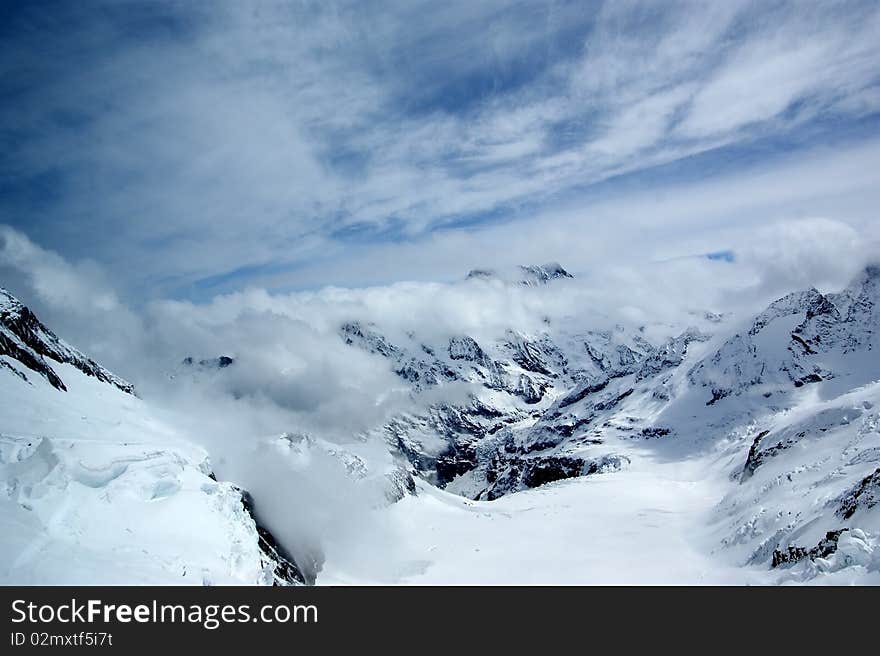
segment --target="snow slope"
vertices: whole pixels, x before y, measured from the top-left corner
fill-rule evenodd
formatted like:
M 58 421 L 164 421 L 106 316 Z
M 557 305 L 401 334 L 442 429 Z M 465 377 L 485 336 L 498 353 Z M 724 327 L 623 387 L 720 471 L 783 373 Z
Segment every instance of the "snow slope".
M 331 553 L 317 582 L 324 584 L 390 583 L 423 584 L 733 584 L 770 582 L 768 574 L 756 568 L 746 569 L 713 557 L 705 547 L 705 519 L 718 497 L 712 480 L 702 477 L 700 463 L 659 463 L 631 451 L 632 467 L 624 471 L 561 481 L 513 494 L 491 502 L 469 500 L 420 483 L 417 496 L 404 499 L 390 510 L 403 543 L 396 576 L 378 582 L 369 573 L 337 570 Z
M 42 376 L 54 387 L 60 390 L 66 390 L 65 383 L 55 370 L 52 362 L 68 363 L 82 373 L 111 384 L 128 393 L 134 393 L 132 385 L 101 366 L 61 339 L 39 321 L 31 311 L 5 289 L 0 286 L 0 357 L 0 366 L 16 374 L 20 378 L 28 382 L 29 376 L 23 369 L 29 370 Z
M 840 584 L 880 584 L 879 515 L 875 508 L 846 502 L 848 493 L 877 468 L 880 449 L 877 414 L 866 410 L 880 391 L 878 384 L 819 406 L 809 397 L 796 409 L 773 417 L 774 430 L 799 433 L 812 427 L 824 442 L 819 450 L 810 443 L 762 467 L 744 484 L 738 480 L 749 459 L 752 432 L 734 431 L 712 447 L 682 456 L 681 444 L 656 440 L 636 441 L 612 437 L 613 448 L 629 461 L 625 469 L 596 476 L 569 478 L 487 502 L 470 500 L 419 481 L 417 495 L 402 499 L 389 512 L 402 544 L 390 554 L 398 560 L 388 576 L 377 579 L 372 571 L 354 569 L 336 561 L 330 549 L 318 584 L 762 584 L 785 583 Z M 772 566 L 773 549 L 787 550 L 789 544 L 811 547 L 821 543 L 829 531 L 843 530 L 833 553 Z
M 134 396 L 132 386 L 57 337 L 14 297 L 0 288 L 0 554 L 0 582 L 23 584 L 129 583 L 196 584 L 231 583 L 265 584 L 303 582 L 303 576 L 267 531 L 255 522 L 251 501 L 241 489 L 214 479 L 207 453 L 174 428 L 160 421 L 148 404 Z
M 418 497 L 405 499 L 392 510 L 411 551 L 400 566 L 400 582 L 555 582 L 880 583 L 880 351 L 880 269 L 871 266 L 842 293 L 824 295 L 813 289 L 788 295 L 731 333 L 722 329 L 715 337 L 693 329 L 607 366 L 565 392 L 554 391 L 538 413 L 476 440 L 474 465 L 445 488 L 470 497 L 498 499 L 490 503 L 461 499 L 422 485 Z M 322 581 L 360 581 L 362 573 L 334 570 L 329 558 Z M 593 364 L 619 349 L 596 350 L 585 342 Z
M 3 400 L 0 452 L 0 581 L 19 584 L 117 584 L 133 582 L 164 584 L 243 583 L 266 582 L 256 527 L 241 503 L 241 493 L 230 484 L 212 481 L 207 454 L 152 417 L 149 408 L 141 400 L 88 376 L 66 363 L 55 366 L 66 381 L 67 393 L 59 391 L 42 378 L 35 378 L 29 387 L 8 370 L 0 370 L 0 396 Z

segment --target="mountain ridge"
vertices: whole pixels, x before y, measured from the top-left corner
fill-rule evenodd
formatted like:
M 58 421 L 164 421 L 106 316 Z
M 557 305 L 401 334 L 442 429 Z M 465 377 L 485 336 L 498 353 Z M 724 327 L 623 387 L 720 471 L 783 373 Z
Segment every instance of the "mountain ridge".
M 116 387 L 126 393 L 135 395 L 134 386 L 108 370 L 61 339 L 39 321 L 31 310 L 4 288 L 0 286 L 0 356 L 7 356 L 17 361 L 30 370 L 46 378 L 52 386 L 61 391 L 68 391 L 65 383 L 49 363 L 46 358 L 57 363 L 68 363 L 84 373 Z M 27 375 L 14 367 L 11 363 L 3 361 L 4 366 L 27 381 Z

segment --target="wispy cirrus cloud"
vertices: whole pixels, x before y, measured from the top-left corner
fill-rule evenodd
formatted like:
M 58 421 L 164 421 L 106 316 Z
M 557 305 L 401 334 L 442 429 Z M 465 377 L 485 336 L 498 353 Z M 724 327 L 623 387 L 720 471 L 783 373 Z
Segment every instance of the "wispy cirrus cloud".
M 676 193 L 696 160 L 702 178 L 754 164 L 748 154 L 758 149 L 766 170 L 785 153 L 810 152 L 834 143 L 834 158 L 862 162 L 867 151 L 853 139 L 872 135 L 879 111 L 880 11 L 872 2 L 804 3 L 718 2 L 383 3 L 379 8 L 358 3 L 265 2 L 200 5 L 169 3 L 36 3 L 10 12 L 3 24 L 0 203 L 6 222 L 74 260 L 90 257 L 109 269 L 137 296 L 203 296 L 269 278 L 276 286 L 321 284 L 314 268 L 332 263 L 341 283 L 358 284 L 382 252 L 385 278 L 412 276 L 416 261 L 435 262 L 430 275 L 447 275 L 475 264 L 545 252 L 544 260 L 583 246 L 587 232 L 607 247 L 652 220 L 650 204 L 629 203 L 633 176 L 648 194 Z M 690 241 L 706 240 L 722 218 L 709 199 L 702 207 L 704 222 L 667 212 L 655 248 L 674 252 L 686 232 Z M 788 200 L 787 212 L 797 217 L 816 194 L 834 198 L 837 181 L 817 182 Z M 492 237 L 458 254 L 444 245 L 471 238 L 475 228 Z M 870 178 L 848 192 L 870 204 Z M 614 212 L 577 210 L 613 201 Z M 533 235 L 530 248 L 521 247 L 522 234 Z

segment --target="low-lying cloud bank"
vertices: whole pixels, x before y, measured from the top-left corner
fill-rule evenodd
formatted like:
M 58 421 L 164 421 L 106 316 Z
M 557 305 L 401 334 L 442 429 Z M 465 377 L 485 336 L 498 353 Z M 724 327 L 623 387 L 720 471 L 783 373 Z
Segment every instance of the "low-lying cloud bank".
M 340 440 L 374 425 L 406 401 L 385 359 L 347 347 L 338 332 L 348 320 L 376 325 L 392 341 L 412 334 L 431 343 L 466 333 L 479 341 L 499 338 L 508 327 L 531 333 L 561 321 L 587 329 L 620 323 L 681 326 L 693 312 L 749 312 L 782 293 L 811 286 L 828 289 L 842 286 L 875 252 L 877 244 L 848 224 L 827 219 L 803 219 L 776 223 L 755 229 L 746 242 L 741 234 L 730 257 L 719 260 L 698 255 L 655 261 L 635 261 L 622 255 L 618 263 L 562 262 L 578 276 L 535 287 L 513 285 L 497 280 L 461 280 L 450 283 L 408 282 L 358 289 L 329 287 L 313 291 L 275 294 L 258 288 L 217 296 L 207 303 L 160 299 L 135 309 L 126 306 L 113 288 L 111 277 L 92 262 L 71 263 L 31 242 L 22 232 L 0 225 L 0 271 L 3 283 L 35 309 L 57 332 L 136 383 L 144 395 L 164 398 L 173 389 L 169 403 L 198 407 L 218 401 L 254 409 L 250 434 L 271 433 L 280 430 L 309 430 Z M 238 361 L 219 376 L 202 375 L 197 385 L 179 371 L 184 357 L 210 358 L 229 355 Z

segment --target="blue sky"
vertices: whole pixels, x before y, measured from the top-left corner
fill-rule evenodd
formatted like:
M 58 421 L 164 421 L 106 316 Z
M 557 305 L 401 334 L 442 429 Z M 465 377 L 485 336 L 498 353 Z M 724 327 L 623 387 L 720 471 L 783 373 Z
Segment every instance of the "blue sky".
M 552 259 L 580 271 L 612 258 L 664 259 L 747 248 L 754 228 L 765 223 L 823 217 L 874 240 L 880 181 L 880 6 L 875 2 L 416 2 L 91 2 L 6 3 L 0 11 L 0 223 L 83 270 L 98 270 L 129 298 L 202 298 L 252 285 L 280 289 L 458 277 L 471 268 Z M 22 272 L 26 258 L 7 245 L 0 266 Z

